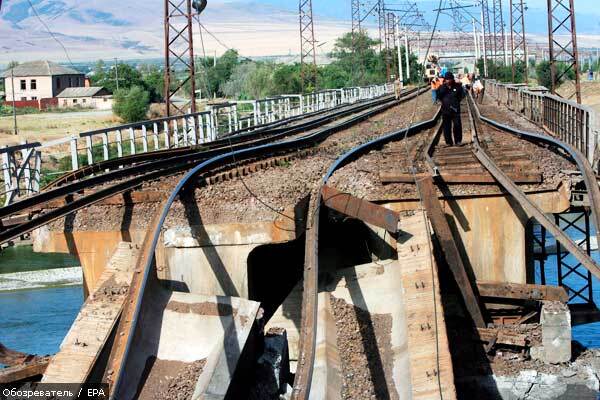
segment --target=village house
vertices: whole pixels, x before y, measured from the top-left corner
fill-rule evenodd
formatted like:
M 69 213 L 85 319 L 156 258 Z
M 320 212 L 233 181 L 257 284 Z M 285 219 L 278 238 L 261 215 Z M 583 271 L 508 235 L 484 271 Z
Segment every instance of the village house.
M 79 87 L 75 88 L 69 88 L 65 89 L 57 96 L 58 100 L 58 106 L 63 108 L 70 107 L 74 107 L 91 108 L 103 110 L 110 110 L 112 107 L 112 95 L 108 90 L 102 87 Z
M 5 82 L 6 102 L 19 101 L 23 102 L 54 98 L 66 88 L 81 87 L 85 87 L 85 75 L 72 68 L 62 66 L 56 63 L 48 61 L 34 61 L 20 64 L 11 69 L 6 70 L 2 75 Z M 14 99 L 13 96 L 13 83 L 14 85 Z

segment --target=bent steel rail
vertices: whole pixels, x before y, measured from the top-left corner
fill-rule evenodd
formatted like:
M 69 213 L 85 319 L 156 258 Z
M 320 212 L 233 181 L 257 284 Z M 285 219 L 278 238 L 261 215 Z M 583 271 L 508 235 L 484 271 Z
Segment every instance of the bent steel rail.
M 476 109 L 475 102 L 469 94 L 469 116 L 471 120 L 471 129 L 473 140 L 473 145 L 475 149 L 474 154 L 482 164 L 494 177 L 498 182 L 519 204 L 530 218 L 534 218 L 543 226 L 589 271 L 600 279 L 600 268 L 585 251 L 584 251 L 553 222 L 547 217 L 543 210 L 530 200 L 527 196 L 495 163 L 480 145 L 477 133 L 477 127 L 471 111 Z M 570 146 L 560 142 L 556 139 L 542 137 L 542 135 L 533 134 L 519 131 L 519 134 L 528 139 L 545 142 L 550 142 L 566 151 Z M 579 159 L 578 165 L 587 162 L 578 155 L 576 150 L 571 149 L 570 153 L 575 160 Z M 493 120 L 485 119 L 478 113 L 478 118 L 484 122 Z M 597 183 L 594 188 L 598 189 Z M 488 124 L 495 126 L 492 122 Z
M 293 151 L 314 145 L 325 139 L 333 133 L 351 126 L 361 121 L 400 103 L 393 101 L 378 106 L 349 119 L 333 127 L 327 128 L 298 138 L 280 142 L 263 144 L 218 155 L 202 162 L 189 171 L 178 183 L 167 199 L 163 203 L 160 210 L 156 215 L 146 234 L 140 257 L 136 265 L 136 273 L 130 287 L 129 294 L 118 325 L 116 337 L 110 356 L 105 376 L 105 380 L 111 383 L 111 399 L 119 399 L 119 394 L 126 379 L 126 368 L 129 355 L 139 326 L 139 319 L 141 314 L 145 291 L 157 278 L 154 259 L 157 245 L 160 238 L 162 227 L 175 200 L 188 184 L 197 176 L 218 167 L 237 163 L 250 158 L 261 157 L 283 151 Z M 405 101 L 421 94 L 417 91 L 416 95 L 411 94 L 400 100 Z M 318 241 L 306 240 L 316 245 Z M 312 250 L 311 254 L 316 256 L 316 252 Z
M 440 114 L 439 110 L 433 118 L 391 133 L 358 146 L 338 158 L 330 167 L 323 179 L 315 200 L 315 207 L 310 227 L 307 232 L 306 245 L 306 252 L 303 294 L 299 360 L 292 395 L 292 400 L 305 400 L 309 398 L 315 358 L 316 330 L 318 303 L 318 272 L 319 268 L 318 257 L 319 213 L 323 201 L 322 194 L 323 188 L 336 171 L 363 154 L 388 142 L 410 136 L 435 126 Z
M 0 219 L 10 216 L 46 202 L 74 194 L 90 187 L 139 174 L 139 175 L 75 200 L 64 206 L 45 213 L 29 221 L 4 230 L 0 231 L 0 244 L 7 242 L 61 217 L 110 197 L 130 190 L 146 182 L 187 170 L 194 163 L 229 153 L 234 150 L 266 144 L 309 129 L 313 129 L 337 118 L 372 108 L 376 110 L 388 108 L 398 103 L 391 96 L 366 103 L 361 103 L 355 106 L 305 123 L 287 130 L 283 129 L 280 133 L 262 132 L 257 139 L 249 143 L 233 144 L 229 145 L 227 140 L 220 146 L 214 149 L 196 153 L 186 154 L 116 170 L 108 173 L 72 183 L 22 200 L 0 209 Z M 357 118 L 356 117 L 323 131 L 332 132 L 356 122 Z M 405 101 L 415 96 L 414 92 L 408 92 L 401 101 Z M 232 137 L 232 142 L 241 141 Z
M 590 201 L 592 217 L 597 234 L 597 237 L 600 241 L 600 189 L 594 172 L 590 163 L 584 154 L 561 140 L 548 135 L 540 134 L 526 131 L 515 128 L 491 119 L 482 115 L 475 103 L 474 108 L 476 117 L 482 121 L 503 131 L 531 141 L 546 143 L 567 153 L 576 163 L 583 177 Z

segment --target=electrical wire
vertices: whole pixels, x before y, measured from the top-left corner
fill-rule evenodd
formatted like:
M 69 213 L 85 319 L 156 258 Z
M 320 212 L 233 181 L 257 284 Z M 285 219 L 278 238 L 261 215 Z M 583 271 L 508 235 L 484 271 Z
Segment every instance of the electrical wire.
M 208 70 L 206 53 L 203 36 L 202 30 L 203 30 L 202 24 L 200 22 L 199 14 L 196 14 L 195 18 L 196 18 L 198 24 L 200 37 L 203 56 L 203 60 L 202 64 L 204 69 L 203 80 L 206 91 L 206 96 L 208 100 L 210 93 L 209 86 L 210 88 L 210 82 L 208 76 Z
M 39 21 L 44 27 L 49 35 L 61 46 L 68 60 L 72 67 L 75 67 L 69 54 L 66 47 L 64 45 L 56 36 L 50 29 L 48 25 L 43 20 L 38 13 L 34 5 L 31 0 L 27 0 L 32 10 Z
M 222 41 L 215 35 L 211 32 L 198 20 L 198 22 L 199 26 L 205 30 L 217 43 L 223 47 L 228 50 L 234 50 L 234 49 L 230 47 Z M 238 55 L 243 59 L 248 61 L 255 62 L 251 58 L 243 56 L 238 51 Z

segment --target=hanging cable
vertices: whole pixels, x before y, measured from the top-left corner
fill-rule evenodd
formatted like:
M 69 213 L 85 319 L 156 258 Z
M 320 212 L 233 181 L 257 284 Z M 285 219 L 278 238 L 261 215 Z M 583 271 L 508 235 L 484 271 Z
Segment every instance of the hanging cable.
M 198 24 L 200 37 L 203 56 L 203 62 L 202 62 L 204 70 L 203 78 L 204 86 L 205 86 L 207 99 L 209 98 L 210 92 L 210 82 L 208 76 L 208 72 L 207 59 L 203 36 L 202 30 L 203 30 L 202 24 L 200 22 L 199 14 L 196 14 L 195 17 Z
M 31 0 L 27 0 L 32 10 L 39 21 L 44 27 L 49 35 L 61 46 L 68 60 L 72 67 L 75 67 L 68 52 L 66 47 L 64 45 L 56 36 L 50 29 L 48 26 L 42 19 L 38 13 L 34 5 Z

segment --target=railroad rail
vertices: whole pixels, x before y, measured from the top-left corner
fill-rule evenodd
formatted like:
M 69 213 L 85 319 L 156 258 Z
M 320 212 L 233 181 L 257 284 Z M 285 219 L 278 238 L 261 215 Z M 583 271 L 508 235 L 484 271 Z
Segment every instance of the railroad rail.
M 311 208 L 312 218 L 307 234 L 305 253 L 304 284 L 302 304 L 302 316 L 299 360 L 292 396 L 293 400 L 304 400 L 309 398 L 315 358 L 316 343 L 318 299 L 317 293 L 319 269 L 318 256 L 319 218 L 319 208 L 330 200 L 323 195 L 327 183 L 336 170 L 371 150 L 378 148 L 389 142 L 402 139 L 426 131 L 431 132 L 440 114 L 432 119 L 363 144 L 340 157 L 331 167 L 324 179 Z M 478 135 L 487 129 L 497 128 L 513 134 L 518 138 L 550 146 L 563 152 L 574 160 L 585 179 L 594 215 L 600 211 L 597 194 L 598 186 L 595 182 L 595 176 L 585 156 L 567 144 L 550 136 L 521 131 L 482 116 L 470 94 L 468 100 L 468 112 L 471 129 L 473 154 L 485 168 L 493 178 L 489 183 L 496 183 L 509 193 L 527 212 L 529 216 L 535 218 L 555 236 L 559 242 L 577 258 L 595 276 L 600 277 L 600 269 L 594 261 L 562 231 L 543 214 L 539 207 L 530 201 L 510 176 L 497 165 L 481 146 Z M 434 187 L 434 181 L 444 179 L 444 168 L 436 164 L 432 156 L 434 147 L 439 143 L 440 129 L 436 130 L 424 151 L 424 157 L 429 171 L 423 174 L 414 174 L 425 209 L 443 249 L 443 253 L 458 285 L 470 315 L 476 327 L 484 329 L 489 318 L 475 282 L 471 281 L 467 274 Z
M 135 269 L 139 272 L 135 274 L 129 290 L 128 298 L 123 309 L 105 376 L 106 380 L 111 383 L 111 398 L 122 398 L 121 393 L 126 390 L 124 383 L 135 381 L 135 367 L 129 365 L 132 348 L 139 337 L 143 332 L 139 322 L 145 312 L 144 295 L 151 287 L 157 289 L 157 275 L 154 266 L 154 255 L 163 224 L 172 205 L 181 192 L 201 174 L 206 173 L 223 166 L 231 166 L 249 159 L 261 158 L 314 146 L 336 132 L 346 128 L 386 110 L 399 103 L 396 99 L 386 98 L 358 106 L 350 112 L 345 113 L 346 119 L 327 128 L 320 129 L 286 140 L 273 140 L 285 138 L 277 135 L 248 145 L 230 148 L 217 152 L 206 151 L 205 157 L 186 173 L 163 203 L 148 229 Z M 419 89 L 406 93 L 400 101 L 406 101 L 420 95 Z M 80 204 L 75 205 L 79 208 L 84 206 Z M 54 214 L 51 218 L 60 218 Z M 129 190 L 120 187 L 119 190 Z M 102 195 L 96 194 L 96 199 Z M 313 122 L 311 124 L 322 124 Z
M 1 165 L 4 190 L 0 192 L 0 196 L 4 196 L 5 205 L 12 203 L 16 199 L 40 192 L 43 177 L 42 163 L 52 159 L 68 159 L 72 171 L 76 171 L 84 164 L 92 166 L 100 159 L 106 161 L 120 158 L 127 153 L 132 155 L 168 149 L 199 145 L 211 142 L 224 135 L 238 133 L 251 130 L 280 121 L 317 112 L 334 109 L 344 104 L 352 104 L 376 98 L 394 92 L 390 84 L 327 90 L 301 95 L 294 94 L 277 96 L 258 100 L 209 104 L 206 111 L 171 117 L 156 119 L 84 132 L 45 142 L 22 143 L 14 146 L 5 146 L 0 149 Z
M 146 153 L 132 154 L 113 159 L 105 160 L 81 167 L 54 180 L 46 185 L 42 190 L 47 190 L 100 173 L 104 173 L 119 168 L 144 162 L 197 152 L 226 147 L 233 144 L 246 143 L 259 138 L 270 136 L 288 131 L 293 127 L 300 128 L 310 126 L 306 121 L 313 118 L 315 123 L 324 123 L 359 103 L 367 104 L 370 100 L 358 100 L 349 104 L 341 103 L 336 109 L 337 111 L 332 113 L 332 109 L 325 108 L 314 111 L 266 122 L 258 125 L 224 134 L 218 138 L 206 143 L 182 147 L 170 148 Z M 297 122 L 301 122 L 298 126 L 290 126 Z M 407 94 L 415 90 L 411 89 Z
M 319 131 L 329 133 L 353 124 L 369 115 L 379 112 L 396 104 L 396 100 L 391 95 L 378 99 L 333 111 L 324 115 L 319 115 L 289 128 L 279 127 L 272 130 L 267 129 L 228 138 L 213 144 L 208 150 L 189 153 L 183 150 L 180 155 L 134 165 L 89 178 L 72 182 L 24 199 L 0 209 L 0 218 L 9 226 L 0 232 L 0 244 L 5 243 L 57 219 L 107 198 L 130 190 L 144 183 L 182 172 L 190 168 L 196 163 L 230 153 L 234 150 L 260 146 L 311 130 L 318 129 L 323 124 L 358 113 L 358 116 Z M 66 205 L 49 211 L 29 216 L 32 218 L 22 222 L 20 218 L 14 226 L 7 223 L 9 217 L 21 213 L 36 206 L 57 199 L 65 198 L 71 196 Z M 92 193 L 75 198 L 78 192 L 109 183 L 115 182 Z M 402 102 L 416 96 L 416 88 L 405 93 Z M 368 110 L 365 115 L 364 110 Z
M 296 400 L 309 398 L 316 352 L 319 270 L 319 223 L 323 206 L 334 209 L 373 224 L 393 233 L 398 231 L 398 215 L 374 209 L 364 211 L 373 205 L 327 186 L 334 173 L 366 153 L 387 143 L 422 134 L 427 145 L 418 149 L 425 160 L 426 171 L 413 171 L 413 181 L 421 192 L 425 209 L 443 250 L 444 256 L 459 287 L 468 311 L 477 327 L 483 329 L 489 320 L 476 283 L 469 279 L 439 201 L 434 184 L 445 179 L 448 168 L 436 158 L 434 149 L 440 142 L 439 111 L 434 117 L 380 137 L 353 148 L 332 163 L 319 186 L 311 195 L 306 232 L 304 275 L 304 288 L 302 296 L 302 318 L 300 332 L 300 351 L 292 396 Z M 111 384 L 111 398 L 127 398 L 132 385 L 136 386 L 143 367 L 135 357 L 136 349 L 146 333 L 142 321 L 150 315 L 160 315 L 161 302 L 151 299 L 162 298 L 165 292 L 159 281 L 155 263 L 155 251 L 160 239 L 161 231 L 173 203 L 199 177 L 223 167 L 234 167 L 246 161 L 297 151 L 312 147 L 339 131 L 392 107 L 399 102 L 389 98 L 383 98 L 354 108 L 337 116 L 344 120 L 319 129 L 323 122 L 305 121 L 313 128 L 270 133 L 250 141 L 203 151 L 203 156 L 187 162 L 178 172 L 188 170 L 159 208 L 147 231 L 116 332 L 104 378 Z M 467 111 L 472 143 L 471 147 L 461 148 L 482 166 L 493 179 L 485 182 L 499 185 L 514 198 L 530 217 L 535 218 L 545 227 L 591 272 L 600 277 L 600 269 L 583 251 L 544 215 L 538 207 L 530 201 L 515 183 L 519 178 L 493 159 L 481 143 L 480 136 L 493 136 L 493 131 L 497 129 L 512 133 L 517 138 L 547 145 L 559 150 L 578 165 L 585 179 L 596 179 L 584 155 L 558 140 L 544 135 L 520 131 L 482 116 L 473 100 L 469 96 Z M 95 195 L 93 201 L 114 195 L 101 192 L 116 187 L 122 192 L 130 190 L 145 181 L 149 174 L 158 174 L 165 171 L 158 170 L 131 179 L 74 200 L 65 207 L 78 209 L 87 205 L 77 202 Z M 597 201 L 600 197 L 593 193 L 598 187 L 593 184 L 587 187 L 594 214 L 598 213 Z M 59 186 L 55 190 L 86 183 L 95 177 Z M 402 101 L 417 97 L 422 92 L 418 89 L 406 94 Z M 118 186 L 135 179 L 141 179 L 136 185 L 128 187 Z M 157 161 L 162 164 L 171 161 L 173 157 Z M 118 170 L 97 177 L 109 176 Z M 320 115 L 317 120 L 329 117 Z M 51 218 L 61 218 L 50 213 Z

